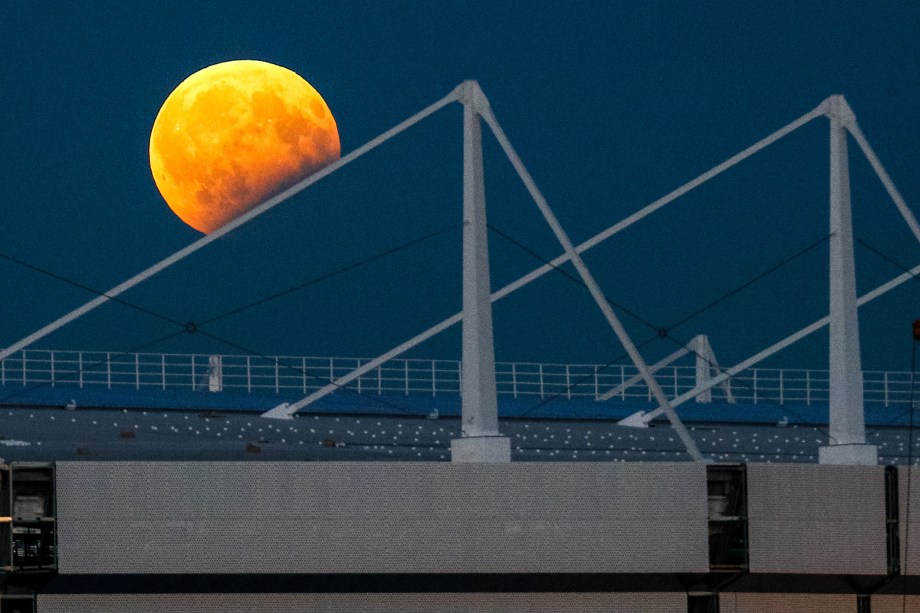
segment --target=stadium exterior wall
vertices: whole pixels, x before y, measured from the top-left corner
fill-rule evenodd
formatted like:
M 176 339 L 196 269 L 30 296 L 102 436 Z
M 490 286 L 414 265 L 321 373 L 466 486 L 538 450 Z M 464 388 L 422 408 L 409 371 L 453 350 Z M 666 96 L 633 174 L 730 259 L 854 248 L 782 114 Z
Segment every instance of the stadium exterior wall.
M 682 593 L 519 593 L 363 594 L 193 594 L 51 594 L 38 596 L 37 609 L 40 613 L 165 613 L 195 611 L 199 613 L 246 613 L 259 610 L 271 610 L 276 613 L 332 613 L 341 611 L 425 613 L 435 610 L 447 613 L 473 611 L 527 611 L 531 613 L 553 613 L 560 612 L 597 613 L 613 611 L 620 613 L 687 613 L 687 596 Z M 858 611 L 856 595 L 850 594 L 723 593 L 719 600 L 719 613 L 853 613 Z M 908 611 L 920 611 L 920 596 L 876 595 L 871 598 L 872 613 L 902 613 L 905 603 Z
M 884 466 L 828 466 L 813 464 L 750 464 L 748 468 L 748 488 L 750 567 L 751 573 L 782 573 L 872 575 L 886 575 L 887 569 L 885 530 L 885 493 Z
M 689 463 L 519 463 L 505 464 L 285 462 L 58 462 L 57 467 L 58 567 L 60 574 L 322 573 L 704 573 L 709 571 L 705 466 Z
M 920 470 L 909 470 L 905 467 L 899 471 L 899 515 L 902 520 L 899 525 L 901 544 L 900 550 L 901 556 L 901 573 L 910 576 L 920 576 Z
M 488 594 L 446 593 L 442 594 L 278 594 L 268 595 L 246 594 L 178 594 L 156 595 L 142 594 L 120 595 L 43 595 L 38 598 L 38 610 L 42 613 L 176 613 L 191 611 L 199 613 L 246 613 L 269 610 L 275 613 L 326 613 L 352 611 L 367 613 L 400 612 L 410 613 L 488 611 L 527 611 L 533 613 L 579 612 L 584 613 L 616 611 L 626 613 L 685 613 L 687 597 L 679 593 L 644 594 L 638 593 L 577 594 L 565 593 L 492 593 Z
M 464 464 L 404 462 L 83 462 L 56 463 L 57 572 L 37 593 L 35 611 L 222 611 L 363 611 L 484 610 L 668 612 L 698 611 L 699 599 L 715 598 L 722 613 L 864 611 L 868 600 L 872 611 L 920 610 L 917 548 L 906 546 L 920 537 L 915 509 L 920 503 L 920 480 L 905 468 L 760 464 L 743 467 L 684 463 L 559 463 Z M 747 566 L 731 570 L 710 566 L 713 529 L 719 525 L 718 485 L 726 469 L 741 470 L 745 486 Z M 901 569 L 893 556 L 900 527 Z

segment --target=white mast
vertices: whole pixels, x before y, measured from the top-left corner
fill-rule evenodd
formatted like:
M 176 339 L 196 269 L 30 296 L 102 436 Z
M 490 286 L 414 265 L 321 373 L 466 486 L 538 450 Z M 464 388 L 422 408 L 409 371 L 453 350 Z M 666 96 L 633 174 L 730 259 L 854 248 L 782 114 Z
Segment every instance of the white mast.
M 499 434 L 489 267 L 480 112 L 488 107 L 488 102 L 475 81 L 465 81 L 457 89 L 458 99 L 463 105 L 464 128 L 463 149 L 463 269 L 462 278 L 463 298 L 461 399 L 462 405 L 462 437 L 451 442 L 452 462 L 510 462 L 510 439 Z
M 828 99 L 827 114 L 830 120 L 830 244 L 829 377 L 829 445 L 819 448 L 819 462 L 823 464 L 852 464 L 877 465 L 877 447 L 865 443 L 863 388 L 858 323 L 847 143 L 847 126 L 856 122 L 852 111 L 842 96 L 833 96 Z

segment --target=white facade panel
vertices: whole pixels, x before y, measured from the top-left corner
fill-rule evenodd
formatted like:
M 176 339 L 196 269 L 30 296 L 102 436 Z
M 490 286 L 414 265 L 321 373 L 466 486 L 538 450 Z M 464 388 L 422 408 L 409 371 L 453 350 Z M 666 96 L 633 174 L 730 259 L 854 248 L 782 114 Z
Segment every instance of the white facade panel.
M 920 575 L 920 470 L 910 470 L 906 467 L 899 467 L 899 512 L 901 573 L 905 575 Z
M 690 463 L 514 463 L 510 464 L 225 462 L 62 462 L 57 465 L 59 571 L 64 574 L 145 573 L 642 573 L 707 572 L 708 566 L 705 467 Z
M 749 546 L 750 571 L 754 573 L 859 574 L 884 575 L 887 570 L 885 527 L 884 466 L 840 466 L 793 464 L 753 464 L 748 466 Z

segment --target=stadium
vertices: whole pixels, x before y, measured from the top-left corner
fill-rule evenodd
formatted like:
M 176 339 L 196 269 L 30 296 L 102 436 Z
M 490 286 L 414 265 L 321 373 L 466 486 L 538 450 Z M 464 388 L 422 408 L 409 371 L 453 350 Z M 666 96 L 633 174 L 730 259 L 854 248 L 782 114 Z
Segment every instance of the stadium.
M 850 203 L 847 139 L 857 143 L 917 241 L 920 227 L 840 96 L 832 96 L 808 113 L 585 242 L 574 245 L 499 125 L 478 83 L 466 81 L 445 97 L 245 215 L 0 351 L 0 399 L 3 413 L 0 530 L 4 586 L 0 611 L 378 611 L 481 610 L 686 612 L 823 611 L 899 611 L 920 609 L 920 523 L 910 512 L 920 499 L 914 456 L 914 373 L 863 371 L 860 357 L 858 308 L 914 278 L 920 267 L 909 269 L 869 292 L 857 296 Z M 462 311 L 377 357 L 185 354 L 37 349 L 31 345 L 244 224 L 443 108 L 458 102 L 464 108 Z M 737 364 L 725 366 L 703 332 L 654 364 L 646 361 L 580 255 L 819 117 L 830 123 L 829 314 Z M 606 364 L 495 362 L 491 303 L 569 263 L 625 350 L 623 358 Z M 481 125 L 490 129 L 563 250 L 561 255 L 494 293 L 490 284 Z M 828 329 L 828 369 L 758 368 L 758 364 L 808 335 Z M 414 346 L 456 324 L 462 324 L 461 360 L 430 360 L 401 357 Z

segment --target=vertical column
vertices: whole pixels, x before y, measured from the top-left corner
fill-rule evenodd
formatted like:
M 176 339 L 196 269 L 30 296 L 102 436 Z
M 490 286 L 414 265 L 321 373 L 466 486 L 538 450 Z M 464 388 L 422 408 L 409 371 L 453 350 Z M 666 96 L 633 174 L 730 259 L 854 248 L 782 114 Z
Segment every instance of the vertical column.
M 701 387 L 710 379 L 712 374 L 710 361 L 711 351 L 707 335 L 697 335 L 691 342 L 694 348 L 695 358 L 695 385 L 697 388 Z M 712 399 L 711 388 L 708 388 L 695 397 L 695 402 L 700 403 L 711 403 Z
M 219 392 L 223 390 L 222 379 L 222 357 L 213 355 L 209 357 L 209 366 L 208 389 L 211 392 Z
M 495 367 L 488 253 L 480 113 L 488 104 L 476 81 L 466 81 L 457 89 L 464 111 L 463 170 L 463 264 L 462 376 L 461 387 L 462 409 L 462 438 L 452 440 L 452 462 L 510 462 L 510 440 L 499 433 L 498 424 Z
M 855 121 L 854 115 L 842 96 L 833 96 L 827 100 L 827 114 L 830 120 L 830 261 L 829 287 L 830 291 L 829 332 L 829 445 L 819 449 L 819 462 L 825 464 L 877 464 L 877 450 L 875 446 L 865 444 L 865 435 L 862 376 L 856 296 L 855 272 L 846 132 L 846 126 Z

